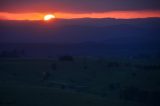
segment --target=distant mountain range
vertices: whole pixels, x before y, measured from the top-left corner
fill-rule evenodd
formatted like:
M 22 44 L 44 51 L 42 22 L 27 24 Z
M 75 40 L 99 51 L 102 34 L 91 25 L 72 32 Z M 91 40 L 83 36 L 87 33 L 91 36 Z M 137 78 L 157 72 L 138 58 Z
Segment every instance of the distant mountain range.
M 85 18 L 87 19 L 73 19 L 67 20 L 61 19 L 53 20 L 52 22 L 34 21 L 1 21 L 0 24 L 0 31 L 1 35 L 0 38 L 0 42 L 14 42 L 18 43 L 19 42 L 24 43 L 22 42 L 28 43 L 32 42 L 33 43 L 37 42 L 39 43 L 43 42 L 50 43 L 70 43 L 91 42 L 98 42 L 105 43 L 109 42 L 114 43 L 122 42 L 123 43 L 128 42 L 126 43 L 135 42 L 159 42 L 160 36 L 160 19 L 158 18 L 136 19 L 105 19 L 89 19 Z
M 5 46 L 2 47 L 2 44 L 13 45 L 11 44 L 19 45 L 17 44 L 26 45 L 32 45 L 31 48 L 35 46 L 32 46 L 36 44 L 42 45 L 34 48 L 39 48 L 40 52 L 42 48 L 44 49 L 48 47 L 48 54 L 50 50 L 58 52 L 54 54 L 61 54 L 59 53 L 86 55 L 86 54 L 90 55 L 93 54 L 97 55 L 118 54 L 126 55 L 136 54 L 154 54 L 158 55 L 160 52 L 160 18 L 133 19 L 90 19 L 86 18 L 84 19 L 72 19 L 68 20 L 62 19 L 57 19 L 50 22 L 36 21 L 0 21 L 0 34 L 1 34 L 0 38 L 1 48 L 5 48 Z M 57 45 L 61 45 L 62 46 L 59 50 Z

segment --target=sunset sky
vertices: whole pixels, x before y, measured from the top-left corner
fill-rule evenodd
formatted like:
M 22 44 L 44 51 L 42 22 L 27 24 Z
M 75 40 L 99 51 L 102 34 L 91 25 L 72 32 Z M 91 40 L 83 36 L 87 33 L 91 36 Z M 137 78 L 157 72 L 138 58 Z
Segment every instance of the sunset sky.
M 156 17 L 160 17 L 160 1 L 158 0 L 1 0 L 0 3 L 0 19 L 5 20 L 42 20 L 46 14 L 53 14 L 58 18 L 70 19 L 73 18 L 119 18 L 123 19 L 134 18 L 141 18 Z

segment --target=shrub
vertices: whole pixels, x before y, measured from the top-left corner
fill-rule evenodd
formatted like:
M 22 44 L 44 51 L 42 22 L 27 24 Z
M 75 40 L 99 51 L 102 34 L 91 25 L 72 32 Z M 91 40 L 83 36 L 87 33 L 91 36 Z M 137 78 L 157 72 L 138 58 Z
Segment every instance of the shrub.
M 151 105 L 160 106 L 160 101 L 159 103 L 160 95 L 160 91 L 152 91 L 154 92 L 150 92 L 149 101 L 151 103 L 153 104 Z
M 13 58 L 20 57 L 20 53 L 15 49 L 16 50 L 8 51 L 3 51 L 0 53 L 0 57 L 3 58 Z
M 115 90 L 115 85 L 113 84 L 109 84 L 109 90 Z
M 65 55 L 67 56 L 63 56 L 59 57 L 59 60 L 62 61 L 74 61 L 74 60 L 73 56 Z
M 120 84 L 118 83 L 111 83 L 113 84 L 109 84 L 109 90 L 114 90 L 119 88 L 120 86 Z
M 134 72 L 133 74 L 132 72 L 132 76 L 135 77 L 138 75 Z
M 121 93 L 121 98 L 127 100 L 135 101 L 142 102 L 146 102 L 148 100 L 149 92 L 145 91 L 135 87 L 128 87 L 124 89 Z
M 57 68 L 57 67 L 56 63 L 55 63 L 51 65 L 52 70 L 56 70 Z
M 112 68 L 116 68 L 120 67 L 120 64 L 116 62 L 109 62 L 108 64 L 107 62 L 107 67 Z
M 152 65 L 150 64 L 146 65 L 148 64 L 144 65 L 137 64 L 136 66 L 135 64 L 135 67 L 140 69 L 147 70 L 160 70 L 160 65 Z
M 87 65 L 84 65 L 83 69 L 86 69 L 84 70 L 88 69 Z

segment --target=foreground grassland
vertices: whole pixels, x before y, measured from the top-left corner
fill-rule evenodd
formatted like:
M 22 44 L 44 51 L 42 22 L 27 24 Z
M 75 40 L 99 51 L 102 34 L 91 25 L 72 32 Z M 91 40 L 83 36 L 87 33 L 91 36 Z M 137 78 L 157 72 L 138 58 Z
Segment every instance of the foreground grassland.
M 0 105 L 5 106 L 68 106 L 144 106 L 159 106 L 160 90 L 160 63 L 157 59 L 156 61 L 150 60 L 126 60 L 106 59 L 84 58 L 62 59 L 0 59 Z

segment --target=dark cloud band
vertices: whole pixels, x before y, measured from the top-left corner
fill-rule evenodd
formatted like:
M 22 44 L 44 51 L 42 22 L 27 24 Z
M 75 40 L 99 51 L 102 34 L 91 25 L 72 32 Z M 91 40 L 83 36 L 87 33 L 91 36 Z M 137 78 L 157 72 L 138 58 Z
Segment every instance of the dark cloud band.
M 0 11 L 11 12 L 21 12 L 26 11 L 31 12 L 29 11 L 35 12 L 39 11 L 40 12 L 52 11 L 67 12 L 79 12 L 83 13 L 92 12 L 98 12 L 115 11 L 119 11 L 138 10 L 160 10 L 160 0 L 1 0 L 0 3 Z

